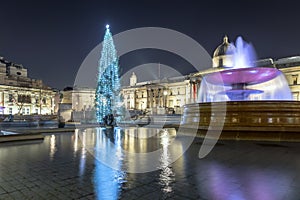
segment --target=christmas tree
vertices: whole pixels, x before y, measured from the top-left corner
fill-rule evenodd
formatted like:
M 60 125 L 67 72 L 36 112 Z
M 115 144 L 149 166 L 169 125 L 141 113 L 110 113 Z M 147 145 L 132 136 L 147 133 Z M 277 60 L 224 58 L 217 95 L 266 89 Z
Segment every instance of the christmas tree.
M 119 72 L 119 68 L 117 54 L 114 44 L 111 32 L 110 33 L 109 25 L 107 25 L 102 48 L 101 55 L 98 65 L 98 79 L 95 98 L 96 116 L 98 123 L 104 123 L 104 118 L 112 114 L 116 116 L 121 105 L 120 86 Z

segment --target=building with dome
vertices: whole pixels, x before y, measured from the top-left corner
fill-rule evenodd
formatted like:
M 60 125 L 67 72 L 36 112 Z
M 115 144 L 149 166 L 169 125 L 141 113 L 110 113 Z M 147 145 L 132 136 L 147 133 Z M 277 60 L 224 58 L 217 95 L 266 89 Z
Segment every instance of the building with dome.
M 158 80 L 152 80 L 140 82 L 138 80 L 138 74 L 133 72 L 129 79 L 129 86 L 123 86 L 121 92 L 123 96 L 125 108 L 129 110 L 142 110 L 152 114 L 169 114 L 173 113 L 177 114 L 181 114 L 183 110 L 183 105 L 198 102 L 199 91 L 202 79 L 206 74 L 229 69 L 227 68 L 233 67 L 235 47 L 234 44 L 230 43 L 229 38 L 225 36 L 222 43 L 214 50 L 212 61 L 212 65 L 208 69 L 187 75 L 178 77 L 166 78 Z M 94 114 L 94 102 L 95 94 L 94 89 L 84 88 L 75 88 L 70 91 L 64 91 L 64 100 L 61 104 L 67 105 L 65 110 L 61 109 L 66 113 L 65 118 L 67 120 L 84 120 L 91 121 Z M 300 56 L 292 56 L 294 57 L 283 58 L 275 60 L 271 58 L 257 60 L 255 63 L 256 66 L 267 67 L 275 67 L 281 70 L 285 75 L 293 95 L 294 100 L 300 101 Z
M 221 43 L 214 52 L 212 62 L 213 60 L 212 68 L 188 75 L 180 77 L 176 77 L 159 80 L 154 80 L 143 82 L 137 82 L 137 76 L 134 72 L 130 78 L 130 85 L 126 87 L 123 87 L 122 92 L 124 99 L 124 104 L 127 109 L 147 110 L 154 114 L 161 114 L 168 113 L 170 109 L 176 113 L 181 114 L 183 105 L 197 102 L 198 94 L 202 78 L 206 74 L 218 71 L 224 70 L 229 67 L 233 67 L 233 55 L 235 51 L 235 46 L 229 42 L 228 37 L 224 36 L 222 45 Z
M 125 107 L 128 109 L 147 110 L 151 110 L 151 113 L 165 113 L 165 108 L 177 110 L 177 113 L 181 113 L 183 104 L 198 102 L 199 91 L 202 79 L 207 74 L 228 69 L 228 68 L 233 67 L 234 61 L 234 54 L 236 49 L 234 44 L 230 43 L 228 37 L 224 35 L 223 42 L 214 50 L 212 61 L 212 65 L 210 68 L 191 74 L 181 77 L 177 77 L 173 79 L 163 80 L 156 80 L 144 82 L 137 82 L 138 78 L 138 75 L 133 73 L 130 79 L 130 86 L 123 87 L 122 91 L 124 98 Z M 293 57 L 279 59 L 274 61 L 272 58 L 262 59 L 255 61 L 255 65 L 258 67 L 275 67 L 281 70 L 285 75 L 293 95 L 294 100 L 300 101 L 300 56 L 295 56 Z M 158 112 L 162 107 L 162 111 Z
M 212 62 L 213 64 L 212 68 L 225 67 L 233 67 L 233 63 L 235 50 L 235 46 L 233 44 L 229 43 L 228 38 L 226 35 L 223 39 L 223 43 L 217 47 L 213 54 Z

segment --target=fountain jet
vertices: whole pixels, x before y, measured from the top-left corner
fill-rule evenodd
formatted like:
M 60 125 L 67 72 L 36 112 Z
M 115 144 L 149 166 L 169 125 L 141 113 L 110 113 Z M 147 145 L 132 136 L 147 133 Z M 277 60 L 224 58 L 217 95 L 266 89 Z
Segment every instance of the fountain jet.
M 245 42 L 239 36 L 236 41 L 233 59 L 233 67 L 224 69 L 225 70 L 209 74 L 204 77 L 201 84 L 198 101 L 201 102 L 235 101 L 256 100 L 291 100 L 292 96 L 286 80 L 282 72 L 274 67 L 256 67 L 255 62 L 256 58 L 254 49 L 252 45 Z

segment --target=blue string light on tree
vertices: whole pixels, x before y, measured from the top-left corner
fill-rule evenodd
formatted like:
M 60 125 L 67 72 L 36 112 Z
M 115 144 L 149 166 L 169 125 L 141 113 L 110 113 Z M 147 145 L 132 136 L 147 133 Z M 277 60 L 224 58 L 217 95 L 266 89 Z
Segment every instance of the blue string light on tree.
M 100 59 L 98 63 L 98 78 L 95 99 L 96 114 L 96 118 L 98 123 L 104 123 L 104 117 L 110 114 L 117 114 L 121 103 L 120 88 L 119 69 L 117 53 L 114 45 L 113 38 L 108 25 L 106 25 L 106 30 L 103 43 Z

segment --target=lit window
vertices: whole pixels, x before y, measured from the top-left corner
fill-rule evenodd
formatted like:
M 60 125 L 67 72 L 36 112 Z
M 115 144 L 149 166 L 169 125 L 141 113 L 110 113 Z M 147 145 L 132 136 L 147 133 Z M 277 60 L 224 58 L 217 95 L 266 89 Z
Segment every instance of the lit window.
M 8 99 L 9 102 L 13 102 L 13 95 L 11 94 L 9 94 L 9 101 Z
M 292 75 L 293 84 L 296 85 L 297 85 L 297 83 L 298 75 Z

